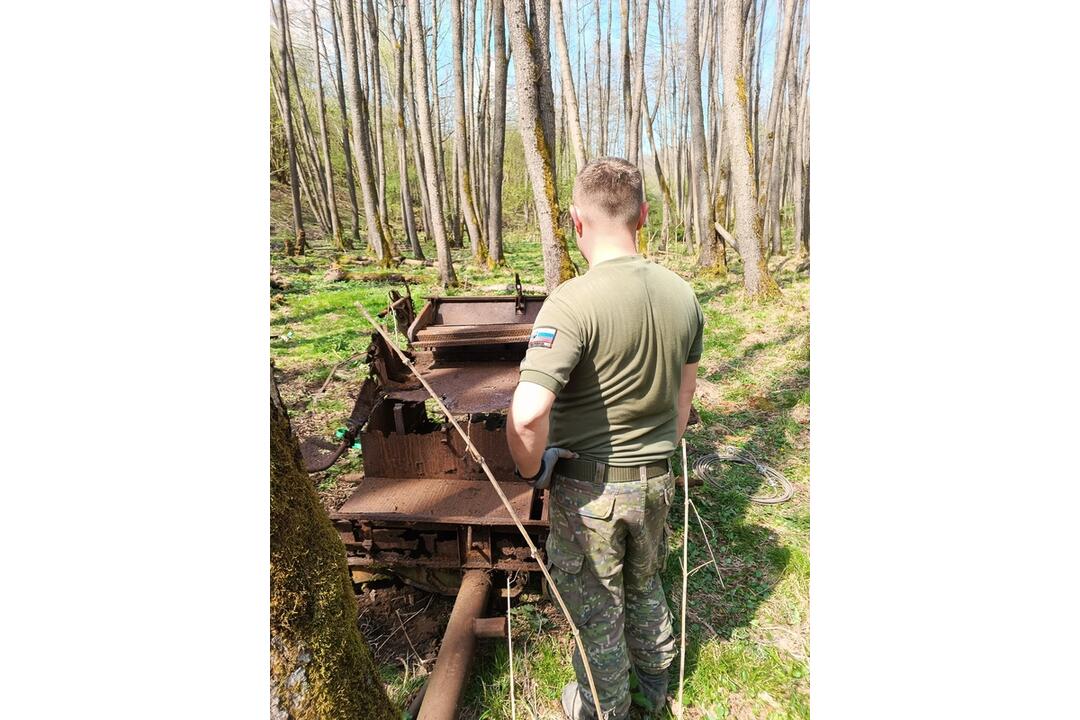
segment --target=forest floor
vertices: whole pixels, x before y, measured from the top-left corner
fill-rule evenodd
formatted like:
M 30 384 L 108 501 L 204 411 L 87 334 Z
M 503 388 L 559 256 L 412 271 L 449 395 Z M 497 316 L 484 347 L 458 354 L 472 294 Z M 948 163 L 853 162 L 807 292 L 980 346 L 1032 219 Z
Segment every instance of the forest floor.
M 736 262 L 727 278 L 698 277 L 691 256 L 677 250 L 651 256 L 691 282 L 706 316 L 705 345 L 694 404 L 703 421 L 686 432 L 691 459 L 719 444 L 744 447 L 787 476 L 796 489 L 791 501 L 773 506 L 750 503 L 750 495 L 772 492 L 766 482 L 748 467 L 724 464 L 713 481 L 690 491 L 719 568 L 713 566 L 702 530 L 691 511 L 688 596 L 685 704 L 687 718 L 808 718 L 809 709 L 809 277 L 795 271 L 796 259 L 774 258 L 769 263 L 784 294 L 779 301 L 762 305 L 746 301 L 741 292 L 741 266 Z M 355 307 L 357 301 L 374 313 L 385 309 L 390 289 L 403 290 L 399 277 L 385 282 L 380 276 L 406 276 L 419 307 L 425 295 L 439 294 L 434 267 L 402 265 L 385 272 L 370 264 L 343 266 L 355 279 L 329 283 L 323 279 L 334 255 L 327 247 L 291 262 L 272 244 L 272 266 L 288 283 L 286 290 L 272 290 L 270 350 L 278 371 L 280 390 L 298 435 L 331 438 L 348 414 L 366 369 L 362 360 L 371 331 Z M 360 624 L 375 653 L 392 700 L 403 705 L 430 671 L 450 607 L 450 599 L 375 583 L 360 595 Z M 558 696 L 572 676 L 572 639 L 550 601 L 520 604 L 513 610 L 515 687 L 518 718 L 562 718 Z M 510 718 L 508 654 L 504 643 L 481 642 L 462 707 L 462 720 Z M 512 236 L 506 240 L 507 267 L 494 272 L 469 266 L 465 251 L 454 251 L 460 284 L 452 294 L 510 294 L 515 270 L 527 286 L 544 283 L 539 243 Z M 330 470 L 314 476 L 328 509 L 340 505 L 362 479 L 362 458 L 353 450 Z M 669 557 L 662 577 L 678 630 L 681 584 L 682 512 L 671 512 Z M 342 363 L 323 394 L 318 392 L 337 363 Z M 572 254 L 582 272 L 588 267 L 575 249 Z M 675 661 L 671 691 L 674 696 L 679 662 Z M 673 508 L 682 507 L 681 489 Z

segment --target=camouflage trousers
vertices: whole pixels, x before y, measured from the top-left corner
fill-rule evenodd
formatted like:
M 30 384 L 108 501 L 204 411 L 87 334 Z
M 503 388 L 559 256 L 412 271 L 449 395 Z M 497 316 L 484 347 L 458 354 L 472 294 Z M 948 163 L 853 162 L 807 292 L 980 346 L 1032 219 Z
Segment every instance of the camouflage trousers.
M 621 482 L 594 483 L 564 476 L 555 472 L 549 505 L 550 529 L 546 544 L 550 572 L 581 634 L 606 720 L 621 720 L 627 716 L 631 702 L 628 673 L 632 665 L 641 672 L 656 674 L 665 671 L 677 655 L 671 617 L 659 576 L 666 560 L 666 520 L 674 495 L 674 481 L 670 472 L 657 477 Z M 593 702 L 580 654 L 575 648 L 573 662 L 583 701 L 591 709 Z

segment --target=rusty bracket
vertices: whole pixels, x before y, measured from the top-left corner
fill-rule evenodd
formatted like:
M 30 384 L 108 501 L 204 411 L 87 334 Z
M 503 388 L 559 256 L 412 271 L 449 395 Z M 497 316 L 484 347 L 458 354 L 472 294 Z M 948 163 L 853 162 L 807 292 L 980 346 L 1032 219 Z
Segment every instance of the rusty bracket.
M 515 307 L 515 313 L 517 314 L 524 315 L 526 311 L 526 304 L 522 285 L 519 274 L 515 272 L 515 288 L 516 292 Z

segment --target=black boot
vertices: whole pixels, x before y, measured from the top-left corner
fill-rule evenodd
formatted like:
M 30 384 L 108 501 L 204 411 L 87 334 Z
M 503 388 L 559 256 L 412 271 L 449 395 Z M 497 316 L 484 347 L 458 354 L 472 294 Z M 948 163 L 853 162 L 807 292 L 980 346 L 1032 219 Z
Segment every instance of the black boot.
M 579 686 L 576 681 L 572 681 L 564 687 L 561 698 L 562 706 L 565 716 L 569 720 L 596 720 L 596 714 L 594 706 L 590 703 L 586 703 Z

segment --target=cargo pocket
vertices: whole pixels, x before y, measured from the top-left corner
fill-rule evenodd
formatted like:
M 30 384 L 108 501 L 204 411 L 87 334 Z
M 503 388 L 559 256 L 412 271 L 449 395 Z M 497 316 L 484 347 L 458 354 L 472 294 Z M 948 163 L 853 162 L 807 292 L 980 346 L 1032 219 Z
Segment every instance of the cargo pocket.
M 581 587 L 584 552 L 574 541 L 564 510 L 553 504 L 550 510 L 551 527 L 545 545 L 548 570 L 575 623 L 580 624 L 584 616 Z

